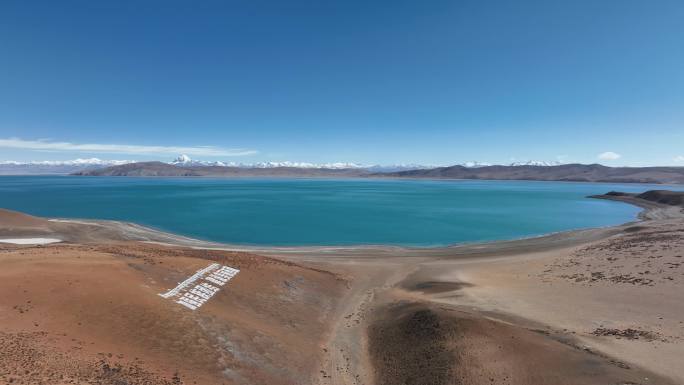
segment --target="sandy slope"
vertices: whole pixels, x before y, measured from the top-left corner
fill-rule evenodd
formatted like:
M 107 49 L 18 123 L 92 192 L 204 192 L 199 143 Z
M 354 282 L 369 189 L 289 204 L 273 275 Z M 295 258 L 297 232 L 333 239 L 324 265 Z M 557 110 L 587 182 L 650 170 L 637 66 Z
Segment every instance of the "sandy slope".
M 290 384 L 311 378 L 315 374 L 317 357 L 328 328 L 328 311 L 335 306 L 335 297 L 347 290 L 344 280 L 331 274 L 248 254 L 171 249 L 154 245 L 116 244 L 104 246 L 57 245 L 33 248 L 4 246 L 0 250 L 0 344 L 6 349 L 0 360 L 0 382 L 65 383 L 71 381 L 119 384 L 168 383 L 210 384 L 235 383 Z M 199 310 L 193 312 L 157 295 L 209 263 L 208 259 L 239 268 L 241 272 Z
M 590 244 L 555 252 L 535 254 L 494 263 L 475 263 L 447 268 L 436 263 L 428 268 L 441 271 L 438 275 L 441 280 L 465 282 L 469 284 L 461 290 L 459 299 L 439 298 L 440 302 L 465 304 L 487 310 L 519 315 L 547 325 L 550 330 L 569 333 L 577 337 L 581 344 L 619 359 L 633 366 L 645 367 L 684 383 L 684 371 L 681 365 L 681 358 L 684 354 L 684 305 L 684 223 L 658 223 L 631 229 L 628 233 Z

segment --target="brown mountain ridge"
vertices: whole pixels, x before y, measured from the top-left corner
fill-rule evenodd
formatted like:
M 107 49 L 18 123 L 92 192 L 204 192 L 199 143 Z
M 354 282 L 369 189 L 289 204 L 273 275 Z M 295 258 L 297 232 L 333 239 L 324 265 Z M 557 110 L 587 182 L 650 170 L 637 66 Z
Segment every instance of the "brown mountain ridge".
M 198 177 L 328 177 L 340 178 L 357 177 L 423 179 L 464 179 L 487 180 L 518 180 L 588 182 L 684 184 L 684 167 L 610 167 L 598 164 L 571 164 L 548 166 L 521 165 L 517 166 L 490 166 L 471 168 L 458 165 L 454 166 L 391 172 L 374 172 L 364 169 L 349 168 L 343 169 L 283 167 L 263 168 L 228 167 L 216 166 L 180 166 L 159 162 L 140 162 L 79 172 L 73 175 L 90 176 Z

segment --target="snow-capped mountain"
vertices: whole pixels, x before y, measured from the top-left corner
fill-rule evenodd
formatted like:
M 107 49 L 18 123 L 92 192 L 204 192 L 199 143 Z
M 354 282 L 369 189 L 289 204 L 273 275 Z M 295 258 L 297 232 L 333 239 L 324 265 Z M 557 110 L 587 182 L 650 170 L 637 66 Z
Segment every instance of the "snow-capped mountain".
M 253 168 L 279 168 L 283 167 L 296 168 L 327 169 L 363 169 L 376 172 L 387 172 L 441 167 L 437 165 L 413 164 L 373 165 L 368 165 L 347 162 L 325 163 L 291 162 L 292 161 L 244 163 L 213 161 L 204 161 L 191 159 L 189 156 L 182 154 L 168 164 L 179 166 L 215 166 L 230 167 Z M 505 166 L 556 166 L 564 163 L 555 161 L 551 162 L 530 160 L 523 162 L 513 162 Z M 492 166 L 492 163 L 473 161 L 468 161 L 457 165 L 469 168 L 477 168 L 481 167 Z
M 195 160 L 183 154 L 167 163 L 179 167 L 223 167 L 256 168 L 260 169 L 279 168 L 322 169 L 340 170 L 351 169 L 362 170 L 373 173 L 392 172 L 435 168 L 441 166 L 419 164 L 369 165 L 346 162 L 324 163 L 294 162 L 289 161 L 273 162 L 241 163 L 231 162 Z M 30 162 L 0 161 L 0 175 L 18 175 L 67 174 L 113 166 L 135 163 L 135 160 L 103 160 L 96 158 L 79 159 L 60 161 L 34 161 Z M 511 163 L 507 166 L 555 166 L 563 164 L 559 162 L 527 161 Z M 469 168 L 477 168 L 491 166 L 491 163 L 469 161 L 457 165 Z
M 169 163 L 170 164 L 182 167 L 209 166 L 250 168 L 281 168 L 285 167 L 290 168 L 317 169 L 364 169 L 375 172 L 399 171 L 411 169 L 425 169 L 433 166 L 418 165 L 414 164 L 384 165 L 367 165 L 356 163 L 345 162 L 323 163 L 295 162 L 287 161 L 273 162 L 239 163 L 233 162 L 207 161 L 195 160 L 186 155 L 182 154 Z
M 9 161 L 0 161 L 0 165 L 21 165 L 28 166 L 26 165 L 37 166 L 79 166 L 83 165 L 90 166 L 106 166 L 119 165 L 137 162 L 133 160 L 102 160 L 98 158 L 89 158 L 85 159 L 79 158 L 78 159 L 62 161 L 31 161 L 27 162 Z
M 61 174 L 67 174 L 85 170 L 101 168 L 126 164 L 136 162 L 133 160 L 103 160 L 96 158 L 91 158 L 83 159 L 79 159 L 60 161 L 31 161 L 27 162 L 9 161 L 0 161 L 0 175 L 38 175 Z
M 339 169 L 359 169 L 366 168 L 366 166 L 360 164 L 352 163 L 344 163 L 340 162 L 332 163 L 326 163 L 320 164 L 304 162 L 295 162 L 286 161 L 282 162 L 262 162 L 251 164 L 246 167 L 261 168 L 274 168 L 281 167 L 304 168 L 312 168 Z
M 180 155 L 172 161 L 169 163 L 174 164 L 185 164 L 192 163 L 192 159 L 188 156 L 184 154 L 182 154 Z
M 428 169 L 436 166 L 413 164 L 392 164 L 390 165 L 373 165 L 362 167 L 364 169 L 369 171 L 378 173 L 383 172 L 394 172 L 411 170 L 422 169 Z
M 562 162 L 554 161 L 549 162 L 547 161 L 537 161 L 529 160 L 531 161 L 521 162 L 514 162 L 509 164 L 509 166 L 556 166 L 564 164 Z
M 483 162 L 473 161 L 469 161 L 465 162 L 460 164 L 460 165 L 467 168 L 476 168 L 490 166 L 493 164 Z
M 168 163 L 170 164 L 183 167 L 196 166 L 222 166 L 227 167 L 233 165 L 233 163 L 227 163 L 219 161 L 206 161 L 194 160 L 185 154 L 181 154 L 176 158 Z

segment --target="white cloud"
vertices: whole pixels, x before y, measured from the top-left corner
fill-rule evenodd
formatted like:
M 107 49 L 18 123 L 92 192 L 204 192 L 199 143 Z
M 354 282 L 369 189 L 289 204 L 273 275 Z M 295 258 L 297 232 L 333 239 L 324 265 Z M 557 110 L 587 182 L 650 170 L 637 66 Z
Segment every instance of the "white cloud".
M 673 158 L 674 162 L 680 163 L 684 163 L 684 155 L 680 155 L 678 156 L 677 156 Z
M 245 156 L 259 153 L 255 150 L 243 149 L 229 149 L 211 146 L 195 146 L 191 147 L 179 146 L 159 146 L 137 145 L 105 144 L 80 144 L 65 142 L 60 142 L 45 140 L 24 140 L 17 138 L 11 138 L 7 139 L 0 139 L 0 147 L 31 150 L 98 153 L 141 154 L 152 155 L 161 154 L 170 155 L 185 154 L 205 156 Z
M 608 152 L 604 152 L 598 155 L 598 159 L 605 160 L 616 160 L 622 157 L 621 156 L 621 155 L 617 153 L 609 151 Z

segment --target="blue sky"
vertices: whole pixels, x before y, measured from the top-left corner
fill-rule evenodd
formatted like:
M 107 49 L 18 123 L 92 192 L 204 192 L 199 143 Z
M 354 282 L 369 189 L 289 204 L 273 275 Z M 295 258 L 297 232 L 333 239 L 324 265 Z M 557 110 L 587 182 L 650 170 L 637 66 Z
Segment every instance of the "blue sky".
M 622 165 L 684 165 L 684 2 L 678 1 L 350 1 L 3 1 L 0 5 L 0 160 L 60 160 L 95 156 L 105 159 L 171 159 L 180 151 L 199 159 L 243 162 L 278 161 L 451 164 L 471 160 L 499 163 L 528 159 Z

